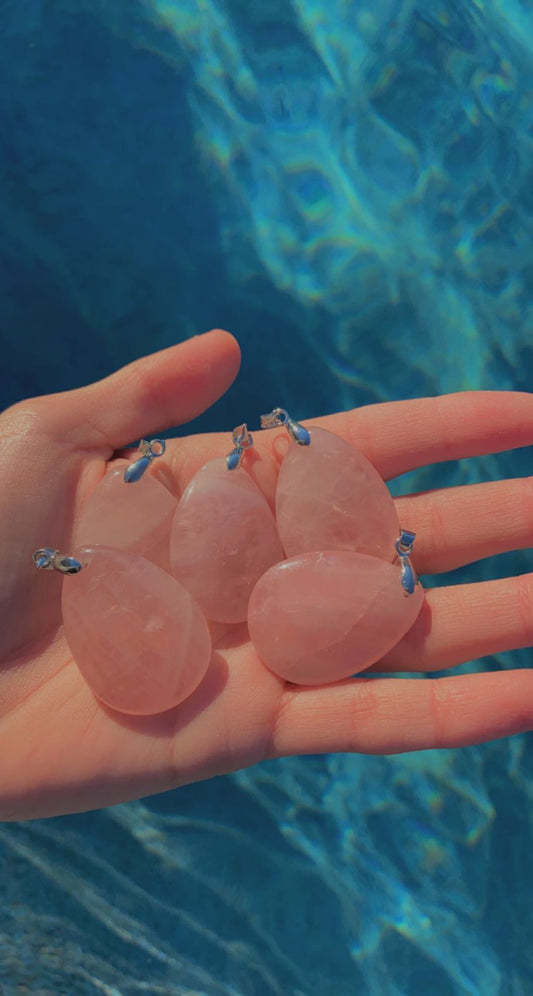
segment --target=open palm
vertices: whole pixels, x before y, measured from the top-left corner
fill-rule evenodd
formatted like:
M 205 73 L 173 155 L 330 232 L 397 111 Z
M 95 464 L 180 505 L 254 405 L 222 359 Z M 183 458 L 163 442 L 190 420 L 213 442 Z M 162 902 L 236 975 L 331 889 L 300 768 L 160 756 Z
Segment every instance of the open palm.
M 192 419 L 217 399 L 233 381 L 239 367 L 239 348 L 230 334 L 218 330 L 140 360 L 99 383 L 72 392 L 35 399 L 14 406 L 0 417 L 0 507 L 2 511 L 2 627 L 0 633 L 0 819 L 34 818 L 104 806 L 142 796 L 288 754 L 345 751 L 383 753 L 465 745 L 533 728 L 533 671 L 521 669 L 419 681 L 375 674 L 438 671 L 477 657 L 533 644 L 533 576 L 429 590 L 418 621 L 397 647 L 364 675 L 318 688 L 291 687 L 262 666 L 249 640 L 246 625 L 213 627 L 214 655 L 207 675 L 193 695 L 177 708 L 153 717 L 131 717 L 111 711 L 95 700 L 73 661 L 62 632 L 60 601 L 61 575 L 35 571 L 30 554 L 45 544 L 69 553 L 74 522 L 115 456 L 134 439 Z M 533 395 L 515 393 L 478 392 L 378 405 L 314 420 L 357 446 L 387 479 L 428 463 L 525 446 L 533 442 Z M 439 573 L 499 552 L 531 546 L 533 533 L 533 488 L 530 478 L 442 490 L 396 499 L 400 522 L 417 533 L 415 565 L 419 573 Z M 203 462 L 229 450 L 228 433 L 169 441 L 165 461 L 169 484 L 178 496 Z M 254 459 L 245 465 L 272 503 L 278 470 L 287 442 L 280 430 L 255 433 Z

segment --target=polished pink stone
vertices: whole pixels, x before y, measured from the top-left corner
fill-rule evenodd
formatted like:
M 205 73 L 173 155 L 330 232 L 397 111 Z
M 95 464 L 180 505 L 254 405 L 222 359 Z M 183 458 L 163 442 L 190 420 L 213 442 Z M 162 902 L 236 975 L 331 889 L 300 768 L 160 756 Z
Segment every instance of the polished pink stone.
M 249 603 L 248 622 L 251 639 L 260 658 L 271 670 L 286 680 L 299 684 L 323 684 L 353 675 L 375 663 L 397 643 L 413 624 L 422 606 L 424 595 L 419 583 L 411 596 L 402 589 L 400 566 L 369 555 L 339 550 L 298 555 L 275 566 L 262 577 L 254 589 Z
M 393 500 L 384 482 L 370 462 L 360 453 L 340 437 L 318 427 L 310 427 L 311 441 L 308 446 L 301 446 L 291 441 L 280 470 L 276 494 L 276 516 L 279 533 L 286 555 L 291 556 L 308 551 L 346 549 L 374 555 L 391 562 L 396 555 L 395 546 L 400 530 Z
M 66 638 L 73 656 L 85 680 L 95 695 L 112 709 L 136 715 L 148 715 L 162 712 L 180 703 L 191 694 L 205 675 L 211 656 L 211 638 L 205 618 L 187 591 L 171 576 L 149 561 L 132 553 L 103 547 L 79 548 L 73 555 L 84 564 L 79 574 L 65 577 L 62 592 L 63 619 Z
M 171 523 L 177 507 L 177 500 L 159 481 L 148 472 L 138 482 L 125 484 L 123 478 L 128 462 L 123 462 L 106 474 L 90 497 L 74 527 L 74 545 L 103 545 L 140 554 L 164 569 L 169 570 L 169 558 L 168 554 Z
M 229 471 L 224 458 L 217 458 L 204 465 L 192 480 L 181 498 L 172 526 L 170 554 L 171 568 L 174 575 L 195 597 L 209 620 L 234 624 L 246 620 L 248 600 L 255 583 L 266 570 L 282 558 L 283 554 L 274 518 L 264 497 L 245 470 L 241 468 Z

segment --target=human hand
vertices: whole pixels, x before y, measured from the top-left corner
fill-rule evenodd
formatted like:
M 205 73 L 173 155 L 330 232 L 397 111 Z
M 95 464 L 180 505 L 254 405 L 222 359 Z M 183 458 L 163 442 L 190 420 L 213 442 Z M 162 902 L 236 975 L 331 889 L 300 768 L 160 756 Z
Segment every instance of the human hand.
M 159 792 L 284 755 L 338 751 L 389 753 L 439 747 L 460 747 L 533 728 L 533 671 L 524 669 L 446 677 L 428 681 L 375 675 L 448 669 L 467 660 L 533 644 L 533 575 L 429 590 L 416 624 L 389 654 L 361 676 L 317 688 L 288 685 L 263 666 L 249 640 L 246 625 L 213 627 L 214 654 L 208 673 L 191 697 L 169 712 L 149 717 L 128 716 L 109 710 L 94 698 L 72 659 L 61 628 L 60 575 L 36 572 L 30 554 L 44 544 L 69 552 L 73 522 L 117 454 L 128 442 L 194 418 L 226 390 L 239 368 L 239 348 L 231 335 L 216 331 L 140 360 L 89 388 L 22 402 L 0 416 L 0 505 L 3 523 L 1 588 L 4 622 L 0 634 L 0 819 L 28 819 L 100 807 Z M 382 404 L 311 421 L 341 435 L 366 455 L 386 480 L 422 465 L 528 445 L 533 442 L 533 395 L 508 392 L 476 392 Z M 445 489 L 396 499 L 399 521 L 417 533 L 413 562 L 418 572 L 436 574 L 499 552 L 530 546 L 533 529 L 533 492 L 530 478 Z M 177 496 L 207 459 L 228 452 L 228 433 L 168 440 L 164 463 Z M 254 432 L 256 460 L 245 466 L 272 503 L 278 470 L 287 441 L 280 430 Z

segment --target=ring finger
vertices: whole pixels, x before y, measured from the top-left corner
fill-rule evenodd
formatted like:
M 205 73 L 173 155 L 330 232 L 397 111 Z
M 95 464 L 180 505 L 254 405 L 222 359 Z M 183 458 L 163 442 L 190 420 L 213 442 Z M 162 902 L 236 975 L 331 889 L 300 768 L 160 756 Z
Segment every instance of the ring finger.
M 403 528 L 412 529 L 416 534 L 413 562 L 419 574 L 434 574 L 452 570 L 492 555 L 526 548 L 533 545 L 533 478 L 525 478 L 440 489 L 396 498 L 398 517 Z
M 477 658 L 533 645 L 533 573 L 499 580 L 457 585 L 427 590 L 423 607 L 415 623 L 401 641 L 381 660 L 369 670 L 376 672 L 420 671 L 425 672 L 447 669 Z

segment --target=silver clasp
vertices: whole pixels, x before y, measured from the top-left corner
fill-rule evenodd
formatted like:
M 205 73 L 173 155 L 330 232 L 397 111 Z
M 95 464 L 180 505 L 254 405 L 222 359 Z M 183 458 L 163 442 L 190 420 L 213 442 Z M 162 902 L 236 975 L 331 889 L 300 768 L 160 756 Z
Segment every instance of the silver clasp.
M 232 440 L 234 444 L 234 448 L 226 458 L 227 470 L 233 470 L 237 468 L 241 465 L 242 460 L 245 450 L 253 446 L 253 439 L 252 435 L 249 431 L 246 422 L 234 429 L 232 435 Z
M 141 439 L 138 448 L 142 455 L 139 459 L 127 467 L 124 473 L 124 483 L 133 483 L 140 480 L 154 459 L 163 455 L 166 448 L 166 444 L 164 440 L 160 439 L 149 440 Z
M 397 558 L 400 562 L 401 568 L 401 583 L 406 595 L 412 595 L 416 587 L 419 583 L 414 569 L 411 563 L 410 558 L 416 534 L 407 530 L 402 530 L 400 535 L 395 544 L 395 548 L 397 553 Z
M 293 440 L 300 445 L 309 445 L 311 441 L 311 436 L 309 431 L 302 425 L 290 417 L 287 411 L 281 408 L 275 408 L 271 413 L 260 416 L 261 428 L 270 428 L 280 426 L 284 426 Z
M 77 574 L 82 568 L 82 564 L 72 556 L 60 554 L 60 551 L 49 548 L 43 548 L 36 551 L 33 555 L 33 560 L 37 568 L 51 570 L 55 570 L 63 574 Z

